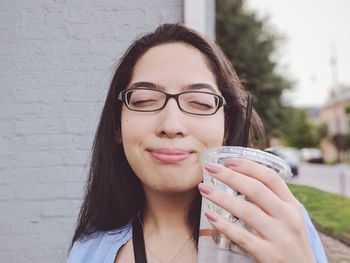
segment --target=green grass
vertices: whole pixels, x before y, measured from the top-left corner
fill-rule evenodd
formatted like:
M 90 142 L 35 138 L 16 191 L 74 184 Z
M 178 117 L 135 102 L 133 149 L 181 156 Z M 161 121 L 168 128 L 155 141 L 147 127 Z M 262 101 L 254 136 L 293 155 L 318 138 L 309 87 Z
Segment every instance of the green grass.
M 350 240 L 350 198 L 345 198 L 339 195 L 334 194 L 330 193 L 311 187 L 298 185 L 288 184 L 289 188 L 298 200 L 305 206 L 308 211 L 311 218 L 316 225 L 330 234 L 336 237 L 344 238 Z

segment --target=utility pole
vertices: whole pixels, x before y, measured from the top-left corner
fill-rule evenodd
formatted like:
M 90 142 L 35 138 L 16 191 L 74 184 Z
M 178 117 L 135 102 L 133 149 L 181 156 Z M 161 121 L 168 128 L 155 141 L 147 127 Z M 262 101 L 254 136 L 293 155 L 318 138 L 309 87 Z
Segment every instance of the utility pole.
M 338 79 L 337 68 L 338 64 L 337 61 L 336 49 L 336 45 L 333 41 L 333 43 L 331 43 L 331 55 L 330 62 L 332 73 L 332 89 L 335 91 L 337 91 L 339 87 L 338 86 Z
M 332 102 L 333 106 L 334 120 L 333 119 L 334 126 L 334 134 L 336 135 L 335 140 L 336 147 L 337 151 L 337 162 L 340 162 L 340 156 L 341 150 L 340 151 L 341 138 L 341 128 L 340 117 L 337 111 L 337 104 L 339 103 L 339 99 L 341 94 L 341 92 L 340 88 L 338 84 L 337 58 L 336 51 L 336 45 L 333 41 L 333 43 L 331 43 L 331 55 L 330 62 L 332 77 L 332 88 L 334 96 Z

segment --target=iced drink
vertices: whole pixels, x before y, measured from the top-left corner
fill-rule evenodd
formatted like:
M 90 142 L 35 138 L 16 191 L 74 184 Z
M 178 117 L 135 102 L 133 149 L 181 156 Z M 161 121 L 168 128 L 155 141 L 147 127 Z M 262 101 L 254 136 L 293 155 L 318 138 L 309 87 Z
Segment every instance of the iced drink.
M 237 224 L 251 232 L 254 233 L 256 232 L 243 222 L 222 208 L 203 198 L 202 201 L 200 225 L 200 233 L 198 249 L 198 263 L 229 263 L 250 263 L 255 261 L 252 257 L 223 235 L 212 227 L 208 222 L 204 214 L 205 211 L 209 210 L 213 211 L 227 219 L 233 223 Z M 288 181 L 292 175 L 289 165 L 282 159 L 272 154 L 260 150 L 249 148 L 234 146 L 221 146 L 223 147 L 211 148 L 202 153 L 201 158 L 203 166 L 208 163 L 216 163 L 224 165 L 224 160 L 230 158 L 235 158 L 246 159 L 254 161 L 275 170 L 281 177 L 284 181 Z M 204 183 L 210 184 L 214 187 L 228 194 L 236 196 L 239 198 L 245 198 L 245 196 L 223 183 L 213 178 L 204 168 Z

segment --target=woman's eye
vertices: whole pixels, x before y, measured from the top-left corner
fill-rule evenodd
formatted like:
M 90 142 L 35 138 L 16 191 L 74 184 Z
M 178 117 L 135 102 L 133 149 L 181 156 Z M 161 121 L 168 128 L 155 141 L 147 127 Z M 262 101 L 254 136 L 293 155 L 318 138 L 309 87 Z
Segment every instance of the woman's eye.
M 130 104 L 133 106 L 147 106 L 157 102 L 158 101 L 149 99 L 147 100 L 138 100 L 130 101 Z
M 204 110 L 209 110 L 214 108 L 213 105 L 201 102 L 196 101 L 192 101 L 188 103 L 189 105 L 190 106 L 197 109 Z

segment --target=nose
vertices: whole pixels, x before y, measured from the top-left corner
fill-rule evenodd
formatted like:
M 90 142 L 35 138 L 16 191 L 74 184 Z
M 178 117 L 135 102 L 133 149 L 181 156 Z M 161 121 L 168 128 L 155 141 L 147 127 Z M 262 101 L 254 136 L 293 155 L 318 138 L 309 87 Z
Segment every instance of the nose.
M 170 99 L 167 104 L 159 113 L 159 121 L 157 129 L 157 135 L 161 137 L 167 137 L 171 138 L 182 137 L 186 136 L 188 132 L 186 127 L 184 118 L 186 118 L 186 114 L 183 113 L 179 108 L 175 99 Z

